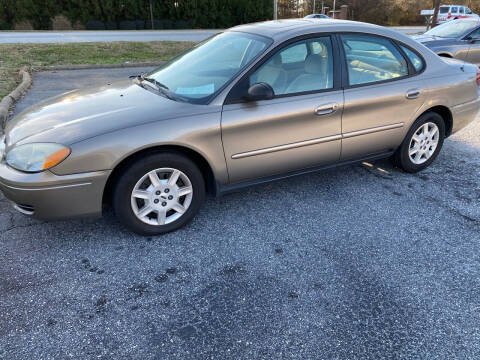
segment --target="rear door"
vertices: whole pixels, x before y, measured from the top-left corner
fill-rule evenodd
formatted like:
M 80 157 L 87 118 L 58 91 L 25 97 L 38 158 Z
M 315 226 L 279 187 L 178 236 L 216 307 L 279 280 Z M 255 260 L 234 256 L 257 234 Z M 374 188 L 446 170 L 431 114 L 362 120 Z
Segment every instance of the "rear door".
M 412 117 L 424 102 L 423 84 L 413 74 L 422 71 L 424 65 L 423 60 L 415 51 L 404 46 L 416 60 L 416 69 L 403 50 L 392 41 L 383 37 L 357 33 L 353 34 L 341 34 L 340 39 L 346 60 L 346 71 L 347 75 L 344 94 L 345 102 L 342 123 L 342 160 L 348 160 L 391 151 L 398 147 L 403 139 L 407 126 L 411 123 Z

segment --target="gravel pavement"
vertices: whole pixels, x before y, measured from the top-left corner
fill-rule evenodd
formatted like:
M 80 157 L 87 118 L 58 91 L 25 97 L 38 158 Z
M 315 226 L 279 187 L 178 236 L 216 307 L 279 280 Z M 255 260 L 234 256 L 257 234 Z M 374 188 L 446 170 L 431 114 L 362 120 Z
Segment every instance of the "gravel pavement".
M 144 238 L 131 234 L 119 225 L 109 209 L 102 219 L 41 223 L 14 212 L 0 194 L 0 359 L 10 359 L 399 359 L 480 359 L 480 125 L 477 121 L 447 141 L 441 154 L 431 168 L 416 175 L 402 173 L 385 161 L 336 169 L 259 186 L 217 199 L 209 199 L 196 219 L 184 229 L 161 237 Z M 17 111 L 59 92 L 140 72 L 145 69 L 100 69 L 35 73 L 33 87 L 17 107 Z

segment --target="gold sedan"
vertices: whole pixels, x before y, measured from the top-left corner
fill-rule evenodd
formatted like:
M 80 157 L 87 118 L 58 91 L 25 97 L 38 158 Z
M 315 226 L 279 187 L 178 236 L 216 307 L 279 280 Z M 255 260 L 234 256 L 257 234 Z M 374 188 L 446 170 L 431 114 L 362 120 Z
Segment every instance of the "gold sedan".
M 0 188 L 21 213 L 43 219 L 54 219 L 101 215 L 103 202 L 111 202 L 120 221 L 133 231 L 149 236 L 178 229 L 195 217 L 207 193 L 217 196 L 245 186 L 360 161 L 391 157 L 398 166 L 408 172 L 417 172 L 429 166 L 440 152 L 444 139 L 465 126 L 476 117 L 479 107 L 479 75 L 477 66 L 450 59 L 442 59 L 422 45 L 399 33 L 382 27 L 349 21 L 300 19 L 258 23 L 235 27 L 209 39 L 148 74 L 95 88 L 78 90 L 47 100 L 24 111 L 7 124 L 4 137 L 0 139 Z

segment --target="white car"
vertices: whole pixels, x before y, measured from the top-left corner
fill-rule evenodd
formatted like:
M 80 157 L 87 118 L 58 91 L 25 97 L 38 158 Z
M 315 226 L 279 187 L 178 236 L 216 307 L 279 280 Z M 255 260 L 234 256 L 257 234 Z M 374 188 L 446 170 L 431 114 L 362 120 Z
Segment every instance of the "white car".
M 442 5 L 439 9 L 437 20 L 437 24 L 442 24 L 449 21 L 458 19 L 469 18 L 479 18 L 479 16 L 471 11 L 468 7 L 461 5 Z

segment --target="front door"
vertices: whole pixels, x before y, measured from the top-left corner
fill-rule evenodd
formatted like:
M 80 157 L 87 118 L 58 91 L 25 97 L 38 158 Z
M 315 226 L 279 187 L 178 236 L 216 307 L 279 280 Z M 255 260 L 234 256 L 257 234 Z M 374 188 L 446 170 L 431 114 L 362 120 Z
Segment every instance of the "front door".
M 334 81 L 334 58 L 331 37 L 323 36 L 296 41 L 284 46 L 259 66 L 257 66 L 232 89 L 222 113 L 222 137 L 228 170 L 231 183 L 261 178 L 314 167 L 334 162 L 339 160 L 341 149 L 341 118 L 343 106 L 343 92 Z M 275 92 L 275 99 L 259 101 L 241 101 L 250 85 L 261 82 L 269 84 Z
M 480 28 L 470 34 L 469 39 L 470 44 L 468 52 L 468 54 L 465 60 L 468 62 L 475 64 L 480 67 Z

